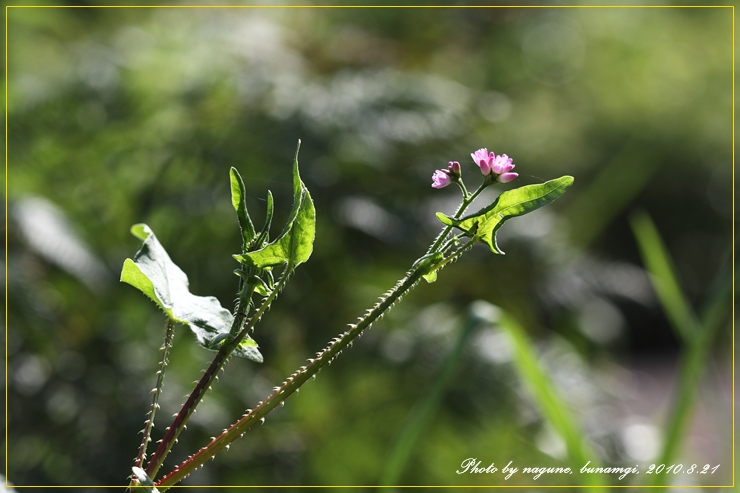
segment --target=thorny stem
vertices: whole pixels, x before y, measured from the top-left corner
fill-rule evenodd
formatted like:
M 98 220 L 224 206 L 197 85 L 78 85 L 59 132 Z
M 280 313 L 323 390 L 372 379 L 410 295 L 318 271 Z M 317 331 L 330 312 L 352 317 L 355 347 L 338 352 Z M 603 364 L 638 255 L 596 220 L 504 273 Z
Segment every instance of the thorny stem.
M 157 485 L 160 489 L 164 490 L 180 481 L 215 455 L 259 421 L 264 419 L 266 415 L 324 367 L 329 364 L 357 337 L 385 313 L 397 301 L 408 291 L 412 289 L 425 273 L 420 269 L 408 271 L 405 277 L 398 282 L 356 325 L 350 325 L 350 329 L 334 339 L 325 350 L 317 354 L 317 358 L 309 360 L 309 365 L 301 367 L 266 399 L 258 404 L 256 408 L 247 412 L 242 418 L 160 480 Z M 152 477 L 156 474 L 187 420 L 233 349 L 250 328 L 255 324 L 274 299 L 273 294 L 279 292 L 287 279 L 287 275 L 283 275 L 275 289 L 252 318 L 250 322 L 233 342 L 221 348 L 219 352 L 174 421 L 151 460 L 146 472 Z M 454 216 L 458 218 L 491 182 L 485 180 L 472 195 L 462 185 L 463 199 Z M 427 253 L 446 250 L 450 244 L 445 244 L 444 249 L 440 250 L 440 246 L 451 230 L 452 226 L 446 226 L 430 247 Z M 454 261 L 471 248 L 475 241 L 471 240 L 443 261 L 437 270 Z M 222 357 L 222 352 L 228 348 L 231 349 Z
M 264 300 L 261 306 L 252 316 L 244 327 L 233 340 L 225 343 L 220 349 L 175 418 L 155 452 L 152 456 L 146 470 L 147 474 L 153 479 L 167 455 L 176 442 L 177 438 L 207 390 L 211 385 L 231 354 L 247 334 L 256 324 L 268 309 L 283 287 L 289 276 L 287 268 L 272 292 Z M 243 310 L 239 309 L 235 317 L 231 332 L 236 332 L 232 329 L 241 325 L 245 316 Z M 243 306 L 250 300 L 243 300 L 240 295 L 239 306 Z
M 159 408 L 158 401 L 163 385 L 165 370 L 168 363 L 168 357 L 174 334 L 174 322 L 168 317 L 164 342 L 161 349 L 162 353 L 162 359 L 160 363 L 160 367 L 157 373 L 157 380 L 155 388 L 152 391 L 152 402 L 151 409 L 147 418 L 143 432 L 142 442 L 135 460 L 135 466 L 141 468 L 146 455 L 146 451 L 148 444 L 151 440 L 151 432 L 154 426 L 154 420 L 157 408 Z
M 454 236 L 447 241 L 439 250 L 440 252 L 444 252 L 448 250 L 451 246 L 466 236 L 466 233 L 461 233 L 461 234 Z
M 242 418 L 205 446 L 156 483 L 158 490 L 163 491 L 176 484 L 213 457 L 258 422 L 264 420 L 265 416 L 292 394 L 298 391 L 303 384 L 318 373 L 322 368 L 328 365 L 359 336 L 415 286 L 426 272 L 417 268 L 409 271 L 391 290 L 386 293 L 374 307 L 366 312 L 365 316 L 360 318 L 358 324 L 351 324 L 349 329 L 331 341 L 325 349 L 317 354 L 315 359 L 308 359 L 309 364 L 300 368 L 269 396 L 252 410 L 248 410 Z M 471 240 L 442 262 L 438 270 L 448 263 L 453 262 L 470 249 L 476 241 Z

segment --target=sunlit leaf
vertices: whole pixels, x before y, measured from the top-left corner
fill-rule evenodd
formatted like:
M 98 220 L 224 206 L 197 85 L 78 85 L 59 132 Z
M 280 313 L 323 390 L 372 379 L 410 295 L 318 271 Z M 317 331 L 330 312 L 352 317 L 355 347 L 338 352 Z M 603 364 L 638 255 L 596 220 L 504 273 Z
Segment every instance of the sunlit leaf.
M 294 194 L 293 208 L 286 224 L 280 236 L 265 247 L 255 251 L 233 256 L 239 261 L 249 266 L 262 269 L 287 264 L 290 271 L 308 259 L 312 253 L 315 234 L 315 208 L 310 194 L 301 179 L 299 173 L 297 156 L 298 150 L 296 151 L 293 167 L 293 182 Z
M 437 275 L 436 271 L 436 270 L 423 275 L 424 280 L 429 283 L 434 283 L 437 279 Z
M 550 203 L 562 195 L 565 191 L 574 181 L 573 177 L 567 175 L 541 184 L 529 185 L 507 191 L 498 196 L 492 204 L 476 213 L 460 219 L 455 219 L 438 212 L 437 217 L 443 224 L 457 228 L 488 245 L 492 252 L 499 254 L 503 254 L 496 244 L 496 232 L 508 218 L 524 215 Z
M 232 314 L 220 305 L 218 300 L 211 296 L 204 297 L 191 294 L 187 276 L 171 259 L 150 228 L 144 224 L 137 224 L 130 229 L 134 235 L 143 240 L 143 244 L 133 259 L 125 259 L 120 280 L 135 287 L 151 299 L 174 321 L 188 325 L 195 335 L 199 344 L 209 349 L 214 349 L 213 342 L 220 334 L 229 333 L 233 320 Z M 262 357 L 256 348 L 256 342 L 246 343 L 245 350 L 235 353 L 261 363 Z
M 423 278 L 429 283 L 435 282 L 437 278 L 436 270 L 439 268 L 439 264 L 444 260 L 444 254 L 441 252 L 435 252 L 426 255 L 417 260 L 411 268 L 421 273 Z
M 262 363 L 262 356 L 258 350 L 258 345 L 254 340 L 247 336 L 242 339 L 237 347 L 233 350 L 232 354 Z M 208 349 L 219 350 L 221 346 L 233 340 L 233 336 L 228 333 L 223 333 L 212 339 Z
M 136 467 L 132 467 L 132 478 L 140 485 L 131 491 L 138 491 L 144 493 L 159 493 L 159 490 L 155 486 L 154 482 L 147 474 L 142 468 Z
M 247 209 L 246 202 L 246 189 L 240 174 L 233 166 L 230 170 L 230 179 L 232 204 L 237 214 L 239 224 L 243 239 L 243 245 L 242 249 L 244 252 L 255 237 L 255 230 Z

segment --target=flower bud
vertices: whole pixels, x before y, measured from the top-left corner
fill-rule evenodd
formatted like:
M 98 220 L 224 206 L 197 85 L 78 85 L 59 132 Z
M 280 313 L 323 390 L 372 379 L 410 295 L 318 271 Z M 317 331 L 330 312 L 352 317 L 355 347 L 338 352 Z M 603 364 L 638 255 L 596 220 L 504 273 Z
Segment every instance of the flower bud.
M 448 163 L 448 173 L 454 178 L 459 178 L 461 175 L 461 168 L 460 163 L 455 161 L 452 161 Z

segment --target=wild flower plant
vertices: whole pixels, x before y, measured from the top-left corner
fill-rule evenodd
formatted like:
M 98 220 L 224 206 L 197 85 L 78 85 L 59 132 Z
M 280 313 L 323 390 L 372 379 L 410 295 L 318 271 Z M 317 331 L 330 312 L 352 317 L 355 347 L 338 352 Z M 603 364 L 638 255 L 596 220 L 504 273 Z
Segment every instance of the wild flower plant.
M 168 316 L 162 358 L 152 399 L 152 406 L 145 423 L 142 442 L 134 462 L 130 486 L 149 491 L 165 490 L 179 482 L 246 432 L 337 357 L 358 337 L 422 280 L 433 283 L 442 268 L 458 259 L 478 242 L 485 243 L 493 253 L 503 254 L 496 243 L 496 233 L 506 220 L 529 213 L 558 199 L 573 182 L 572 176 L 565 176 L 539 184 L 523 186 L 503 192 L 491 204 L 468 216 L 462 215 L 484 189 L 495 183 L 507 183 L 517 178 L 512 160 L 506 154 L 496 155 L 484 148 L 470 154 L 485 178 L 473 193 L 468 192 L 462 179 L 460 162 L 451 161 L 446 169 L 436 170 L 432 176 L 434 188 L 443 188 L 454 182 L 462 191 L 462 202 L 452 217 L 438 212 L 437 217 L 444 227 L 425 253 L 413 263 L 405 275 L 354 323 L 329 342 L 326 347 L 297 370 L 261 402 L 173 470 L 155 481 L 165 458 L 219 372 L 233 354 L 259 363 L 263 361 L 257 342 L 250 335 L 261 318 L 269 309 L 297 267 L 308 260 L 313 250 L 316 215 L 311 195 L 299 175 L 297 148 L 293 164 L 293 209 L 281 233 L 271 241 L 270 232 L 274 206 L 272 196 L 268 190 L 266 219 L 260 232 L 255 229 L 245 204 L 246 186 L 235 167 L 230 170 L 232 203 L 237 214 L 242 239 L 240 253 L 232 255 L 239 265 L 234 272 L 238 277 L 237 300 L 233 313 L 222 307 L 216 298 L 196 296 L 189 292 L 187 276 L 171 259 L 150 228 L 144 224 L 133 225 L 131 232 L 144 242 L 134 258 L 124 261 L 121 280 L 137 288 L 155 302 Z M 146 453 L 162 387 L 175 322 L 189 326 L 201 346 L 217 353 L 146 463 Z

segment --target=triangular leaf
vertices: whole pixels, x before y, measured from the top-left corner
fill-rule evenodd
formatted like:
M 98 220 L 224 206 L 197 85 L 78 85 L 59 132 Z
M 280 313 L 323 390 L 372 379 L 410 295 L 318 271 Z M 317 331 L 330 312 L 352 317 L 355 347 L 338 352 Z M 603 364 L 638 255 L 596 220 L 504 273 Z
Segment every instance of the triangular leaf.
M 135 287 L 151 299 L 174 321 L 188 325 L 195 335 L 199 344 L 211 350 L 213 342 L 220 334 L 229 333 L 233 320 L 232 314 L 220 305 L 219 301 L 213 296 L 203 297 L 194 295 L 189 292 L 189 283 L 186 275 L 171 259 L 150 228 L 144 224 L 137 224 L 130 229 L 134 235 L 144 239 L 144 243 L 133 259 L 125 259 L 120 280 Z M 246 351 L 241 355 L 259 362 L 262 358 L 257 349 Z
M 456 227 L 488 245 L 492 252 L 499 254 L 503 254 L 496 244 L 496 232 L 508 218 L 524 215 L 550 203 L 562 195 L 565 191 L 574 181 L 573 177 L 567 175 L 541 184 L 525 186 L 502 193 L 492 204 L 476 213 L 460 219 L 455 219 L 438 212 L 437 217 L 443 224 Z
M 299 173 L 297 156 L 299 152 L 297 148 L 293 166 L 293 181 L 294 195 L 293 208 L 289 218 L 280 236 L 262 249 L 234 256 L 237 260 L 250 266 L 262 269 L 282 265 L 287 263 L 290 270 L 307 260 L 312 252 L 315 233 L 315 208 L 310 194 L 301 179 Z
M 237 214 L 239 224 L 243 239 L 243 244 L 242 251 L 246 251 L 247 247 L 251 243 L 255 236 L 255 230 L 247 209 L 246 202 L 246 189 L 240 174 L 233 166 L 230 170 L 230 179 L 232 204 Z

